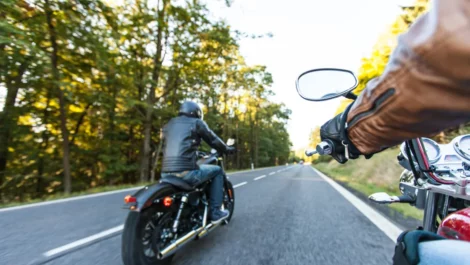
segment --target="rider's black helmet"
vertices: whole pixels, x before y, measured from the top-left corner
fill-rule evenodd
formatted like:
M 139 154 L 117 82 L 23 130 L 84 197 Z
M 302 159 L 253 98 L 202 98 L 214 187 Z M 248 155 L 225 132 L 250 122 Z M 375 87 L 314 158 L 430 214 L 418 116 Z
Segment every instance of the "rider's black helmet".
M 202 120 L 203 118 L 203 114 L 202 110 L 198 104 L 192 101 L 185 101 L 181 106 L 179 110 L 178 115 L 184 115 L 190 117 L 198 118 Z

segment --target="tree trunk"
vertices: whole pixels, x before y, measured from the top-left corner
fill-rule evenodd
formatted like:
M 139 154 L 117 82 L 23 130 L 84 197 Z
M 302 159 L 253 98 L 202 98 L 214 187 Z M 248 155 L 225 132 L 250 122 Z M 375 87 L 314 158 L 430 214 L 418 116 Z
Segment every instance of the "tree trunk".
M 254 155 L 255 151 L 254 149 L 255 145 L 254 132 L 254 122 L 252 118 L 252 114 L 250 113 L 249 112 L 250 122 L 250 155 L 251 159 L 250 164 L 250 169 L 253 163 L 254 166 L 255 162 L 255 158 Z
M 128 168 L 132 165 L 134 161 L 133 158 L 134 150 L 133 146 L 134 134 L 134 126 L 132 125 L 130 125 L 128 135 L 129 135 L 128 142 L 129 143 L 127 152 L 126 157 L 126 165 Z M 131 183 L 131 179 L 134 179 L 135 177 L 135 172 L 131 173 L 132 172 L 128 171 L 124 174 L 124 183 Z
M 239 125 L 240 119 L 235 110 L 236 129 L 236 143 L 238 152 L 236 154 L 236 159 L 237 169 L 240 169 L 241 164 L 240 163 L 240 154 L 242 150 L 240 150 L 240 148 L 242 145 L 240 144 L 239 133 Z M 241 106 L 240 105 L 240 97 L 237 97 L 237 107 Z
M 49 137 L 46 125 L 47 125 L 49 117 L 49 113 L 48 109 L 50 104 L 50 90 L 48 90 L 47 95 L 46 107 L 44 108 L 43 117 L 43 124 L 46 128 L 45 129 L 42 133 L 42 142 L 40 146 L 40 151 L 38 163 L 38 174 L 36 186 L 36 192 L 38 198 L 42 195 L 43 184 L 44 162 L 45 164 L 44 157 L 44 153 L 46 152 L 48 145 L 49 141 Z
M 155 180 L 155 174 L 158 167 L 158 163 L 159 163 L 160 156 L 162 149 L 163 143 L 162 130 L 160 130 L 160 142 L 157 150 L 155 156 L 154 164 L 151 171 L 151 182 L 152 184 Z
M 237 118 L 236 129 L 236 144 L 238 152 L 236 152 L 236 165 L 237 169 L 240 169 L 240 152 L 241 152 L 240 148 L 242 145 L 240 144 L 239 135 L 239 122 Z
M 151 141 L 151 133 L 153 117 L 153 110 L 155 102 L 155 89 L 159 82 L 160 73 L 162 64 L 163 41 L 163 37 L 164 27 L 166 27 L 166 23 L 165 18 L 166 14 L 166 10 L 168 7 L 169 0 L 164 0 L 162 9 L 158 11 L 158 24 L 156 46 L 156 53 L 153 59 L 154 69 L 153 67 L 152 77 L 153 85 L 149 92 L 147 99 L 147 104 L 144 123 L 144 131 L 143 150 L 140 173 L 140 182 L 145 182 L 148 180 L 149 172 L 149 167 L 151 151 L 150 143 Z
M 7 89 L 7 93 L 5 102 L 3 110 L 0 114 L 0 201 L 4 200 L 3 199 L 3 195 L 1 191 L 5 181 L 6 173 L 6 168 L 8 160 L 8 148 L 13 127 L 16 127 L 17 121 L 17 116 L 15 113 L 15 104 L 18 93 L 21 86 L 21 82 L 23 75 L 26 70 L 29 61 L 25 61 L 19 66 L 17 75 L 11 80 L 6 82 Z
M 57 92 L 59 100 L 60 120 L 60 124 L 62 137 L 63 141 L 62 145 L 63 151 L 64 184 L 64 192 L 67 194 L 71 192 L 71 181 L 70 164 L 69 137 L 69 133 L 66 125 L 67 119 L 67 113 L 66 102 L 63 90 L 61 89 L 59 84 L 60 80 L 58 66 L 58 48 L 55 29 L 53 22 L 53 13 L 50 7 L 49 0 L 45 0 L 45 5 L 46 15 L 49 33 L 49 37 L 52 47 L 52 53 L 50 54 L 50 58 L 52 69 L 53 80 L 52 84 L 53 90 Z

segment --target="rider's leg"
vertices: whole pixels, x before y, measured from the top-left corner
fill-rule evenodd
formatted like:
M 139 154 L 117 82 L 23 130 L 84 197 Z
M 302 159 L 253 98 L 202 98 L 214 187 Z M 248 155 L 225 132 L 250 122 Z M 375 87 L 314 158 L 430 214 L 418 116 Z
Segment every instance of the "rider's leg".
M 212 165 L 200 165 L 200 170 L 202 174 L 207 178 L 212 178 L 210 190 L 210 202 L 209 200 L 210 208 L 210 215 L 212 222 L 216 223 L 222 220 L 230 214 L 227 210 L 222 211 L 221 208 L 223 200 L 223 172 L 220 166 Z
M 188 172 L 183 178 L 189 185 L 195 186 L 210 179 L 212 179 L 209 195 L 210 214 L 210 218 L 213 223 L 219 222 L 229 215 L 229 211 L 220 209 L 223 201 L 223 172 L 220 166 L 212 165 L 200 165 L 198 170 L 193 170 Z M 168 174 L 162 174 L 162 177 L 164 177 Z
M 421 242 L 418 247 L 419 249 L 419 258 L 420 260 L 419 265 L 459 265 L 470 264 L 469 254 L 470 252 L 470 242 L 461 241 L 457 240 L 432 240 L 434 241 Z

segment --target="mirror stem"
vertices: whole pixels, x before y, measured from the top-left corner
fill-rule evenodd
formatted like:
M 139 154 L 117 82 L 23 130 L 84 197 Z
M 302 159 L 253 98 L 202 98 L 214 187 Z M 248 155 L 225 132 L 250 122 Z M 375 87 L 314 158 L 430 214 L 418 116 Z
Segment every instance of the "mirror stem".
M 356 100 L 357 98 L 357 96 L 351 92 L 348 92 L 344 97 L 349 99 Z

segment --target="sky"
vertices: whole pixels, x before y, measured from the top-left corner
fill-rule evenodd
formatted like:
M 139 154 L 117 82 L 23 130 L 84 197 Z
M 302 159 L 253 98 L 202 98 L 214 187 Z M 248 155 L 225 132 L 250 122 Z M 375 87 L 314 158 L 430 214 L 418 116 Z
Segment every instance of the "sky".
M 359 68 L 361 57 L 369 56 L 373 46 L 382 32 L 386 31 L 388 26 L 393 22 L 399 12 L 398 4 L 407 5 L 413 1 L 403 0 L 353 0 L 296 0 L 284 1 L 262 0 L 235 0 L 230 8 L 226 7 L 223 1 L 208 1 L 209 8 L 215 17 L 224 19 L 235 29 L 251 33 L 260 34 L 270 32 L 274 34 L 273 38 L 258 39 L 252 40 L 247 39 L 240 42 L 240 49 L 248 64 L 259 64 L 266 65 L 268 71 L 272 73 L 274 82 L 272 89 L 276 94 L 273 99 L 277 102 L 282 102 L 293 111 L 288 125 L 288 129 L 294 149 L 304 148 L 308 145 L 310 131 L 332 118 L 341 99 L 336 99 L 324 102 L 313 102 L 302 99 L 297 93 L 295 86 L 295 81 L 302 72 L 315 68 L 331 67 L 348 69 L 356 73 Z
M 302 72 L 315 68 L 331 67 L 342 68 L 357 72 L 362 57 L 369 56 L 372 48 L 378 37 L 394 20 L 399 11 L 398 4 L 406 5 L 413 1 L 407 0 L 293 0 L 288 1 L 272 0 L 233 0 L 232 7 L 226 7 L 225 0 L 206 0 L 213 17 L 226 20 L 233 30 L 238 30 L 252 34 L 273 33 L 273 38 L 254 39 L 245 39 L 240 42 L 240 49 L 248 64 L 252 65 L 257 64 L 266 65 L 268 71 L 272 73 L 274 82 L 272 89 L 275 93 L 273 100 L 277 102 L 283 102 L 292 112 L 291 118 L 288 124 L 288 129 L 294 149 L 304 148 L 308 143 L 310 131 L 317 126 L 321 125 L 332 117 L 341 99 L 336 99 L 324 102 L 312 102 L 304 100 L 296 93 L 295 80 Z M 0 108 L 6 95 L 5 88 L 0 86 Z M 121 2 L 121 0 L 106 0 L 110 2 Z

